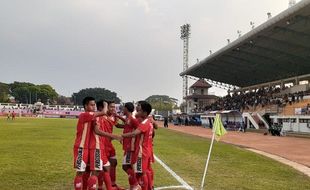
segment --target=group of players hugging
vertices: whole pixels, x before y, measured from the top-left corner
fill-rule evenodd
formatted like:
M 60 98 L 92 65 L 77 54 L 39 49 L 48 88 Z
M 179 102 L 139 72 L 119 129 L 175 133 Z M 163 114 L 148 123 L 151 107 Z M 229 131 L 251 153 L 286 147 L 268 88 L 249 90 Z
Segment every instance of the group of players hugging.
M 74 167 L 76 170 L 76 175 L 74 181 L 74 186 L 75 190 L 103 190 L 105 185 L 105 190 L 120 190 L 124 189 L 116 184 L 116 168 L 117 162 L 115 149 L 111 140 L 116 140 L 122 143 L 124 154 L 122 168 L 128 174 L 129 190 L 153 190 L 153 179 L 154 173 L 151 166 L 154 161 L 153 152 L 153 145 L 154 129 L 158 127 L 150 114 L 152 110 L 152 106 L 146 101 L 139 101 L 136 106 L 130 102 L 126 103 L 123 108 L 123 116 L 117 115 L 114 101 L 98 101 L 97 103 L 93 97 L 85 97 L 83 100 L 84 112 L 79 115 L 77 126 L 76 137 L 74 147 Z M 123 128 L 123 135 L 118 135 L 113 134 L 113 127 Z

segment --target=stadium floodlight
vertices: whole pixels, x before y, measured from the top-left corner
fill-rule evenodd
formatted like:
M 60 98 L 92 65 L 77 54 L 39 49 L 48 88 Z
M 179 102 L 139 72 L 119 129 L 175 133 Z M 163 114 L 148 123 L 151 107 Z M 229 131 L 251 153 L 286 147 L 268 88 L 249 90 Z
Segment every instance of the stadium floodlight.
M 181 37 L 179 37 L 183 40 L 187 38 L 189 38 L 190 34 L 190 24 L 185 24 L 180 27 L 181 29 Z
M 255 28 L 255 24 L 252 20 L 250 23 L 251 27 L 251 29 L 254 29 Z
M 242 31 L 238 30 L 237 31 L 238 37 L 239 39 L 242 35 Z
M 267 16 L 269 20 L 272 16 L 271 12 L 268 12 L 267 15 Z
M 181 29 L 181 35 L 180 37 L 183 41 L 183 72 L 187 70 L 188 68 L 188 59 L 189 55 L 188 54 L 189 50 L 189 46 L 190 28 L 190 24 L 185 24 L 180 27 Z M 188 76 L 184 75 L 186 76 L 183 76 L 183 98 L 185 101 L 185 105 L 187 105 L 187 101 L 185 97 L 189 96 L 188 95 Z M 184 109 L 186 109 L 185 112 L 188 112 L 187 108 Z

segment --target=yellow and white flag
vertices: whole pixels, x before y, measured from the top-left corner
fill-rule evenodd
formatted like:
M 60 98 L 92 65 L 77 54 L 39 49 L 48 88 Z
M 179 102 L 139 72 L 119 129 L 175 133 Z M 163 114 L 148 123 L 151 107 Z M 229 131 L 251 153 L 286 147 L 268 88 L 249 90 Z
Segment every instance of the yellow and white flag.
M 227 132 L 223 125 L 220 115 L 221 114 L 216 114 L 216 116 L 215 120 L 213 124 L 213 131 L 215 134 L 215 138 L 218 142 L 220 140 L 221 136 L 225 135 Z

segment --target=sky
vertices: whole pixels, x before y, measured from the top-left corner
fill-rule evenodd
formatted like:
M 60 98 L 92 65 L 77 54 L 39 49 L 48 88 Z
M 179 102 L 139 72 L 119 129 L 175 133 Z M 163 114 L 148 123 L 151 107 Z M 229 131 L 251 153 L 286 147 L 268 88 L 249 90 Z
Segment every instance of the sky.
M 189 66 L 195 64 L 197 59 L 201 60 L 209 55 L 209 49 L 214 52 L 227 44 L 226 39 L 234 40 L 238 37 L 237 30 L 241 30 L 243 35 L 251 29 L 250 20 L 258 26 L 267 20 L 267 12 L 271 12 L 273 16 L 288 8 L 288 0 L 162 0 L 23 0 L 0 0 L 0 82 L 10 83 L 14 81 L 30 82 L 37 84 L 49 84 L 61 95 L 69 96 L 83 88 L 102 87 L 116 92 L 123 101 L 131 101 L 144 99 L 151 95 L 166 95 L 182 100 L 182 79 L 179 75 L 183 68 L 183 44 L 180 38 L 180 26 L 186 23 L 191 24 L 191 35 L 189 45 Z M 225 91 L 217 88 L 211 88 L 210 92 L 220 96 L 225 95 Z

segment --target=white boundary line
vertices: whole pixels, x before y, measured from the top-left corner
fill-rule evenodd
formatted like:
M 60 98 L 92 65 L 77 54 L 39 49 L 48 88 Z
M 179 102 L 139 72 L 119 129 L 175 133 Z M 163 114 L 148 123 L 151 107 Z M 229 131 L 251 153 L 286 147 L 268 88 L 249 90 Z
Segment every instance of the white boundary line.
M 188 187 L 186 187 L 182 185 L 183 186 L 171 186 L 161 187 L 155 188 L 155 190 L 159 190 L 170 189 L 188 189 Z
M 159 187 L 154 189 L 157 190 L 166 189 L 175 188 L 183 188 L 188 190 L 192 190 L 194 189 L 179 176 L 169 167 L 155 155 L 154 156 L 155 160 L 171 174 L 178 182 L 182 184 L 182 186 L 173 186 Z

